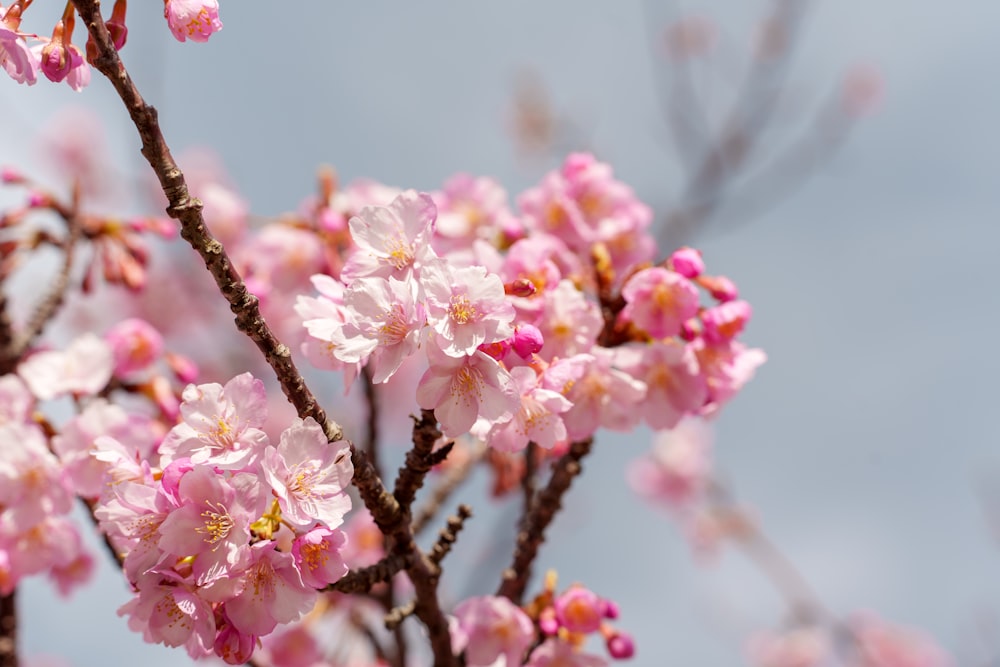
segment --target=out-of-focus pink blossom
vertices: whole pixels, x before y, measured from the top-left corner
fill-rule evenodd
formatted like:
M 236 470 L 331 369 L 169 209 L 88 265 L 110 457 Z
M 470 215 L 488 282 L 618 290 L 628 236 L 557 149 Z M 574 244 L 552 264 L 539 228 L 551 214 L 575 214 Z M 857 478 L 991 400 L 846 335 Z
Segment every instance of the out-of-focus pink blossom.
M 668 341 L 642 345 L 630 345 L 617 348 L 618 367 L 646 385 L 646 393 L 638 406 L 639 415 L 654 429 L 672 429 L 686 416 L 697 413 L 702 409 L 709 396 L 707 382 L 699 367 L 697 358 L 691 346 Z
M 752 638 L 747 647 L 748 660 L 756 667 L 819 667 L 830 654 L 830 642 L 826 632 L 820 628 L 808 626 L 777 633 L 763 633 Z
M 851 667 L 953 667 L 954 661 L 932 639 L 920 632 L 892 624 L 871 613 L 857 613 L 849 621 L 851 634 L 856 644 L 856 655 Z
M 510 667 L 521 664 L 524 653 L 534 640 L 535 633 L 532 621 L 523 610 L 504 597 L 482 596 L 465 600 L 455 608 L 454 615 L 457 620 L 458 632 L 453 632 L 453 643 L 456 649 L 465 651 L 466 663 L 470 667 L 488 667 L 502 657 Z
M 700 314 L 700 318 L 703 325 L 702 334 L 708 343 L 715 344 L 724 343 L 734 339 L 743 331 L 752 313 L 752 309 L 746 301 L 740 300 L 732 300 L 704 310 Z
M 549 638 L 534 650 L 524 667 L 605 667 L 609 664 L 604 658 L 584 652 L 570 642 L 557 638 Z
M 842 98 L 845 111 L 852 117 L 859 117 L 874 112 L 881 104 L 884 97 L 885 81 L 881 72 L 871 65 L 861 64 L 850 68 L 844 76 L 842 87 Z
M 94 395 L 106 386 L 112 375 L 113 365 L 113 354 L 109 345 L 95 335 L 88 333 L 76 339 L 64 350 L 45 351 L 34 354 L 19 365 L 18 373 L 35 396 L 41 400 L 48 400 L 65 394 Z
M 637 272 L 629 279 L 620 293 L 627 303 L 620 315 L 653 337 L 659 339 L 677 335 L 685 321 L 696 314 L 699 306 L 699 296 L 696 287 L 686 278 L 679 273 L 658 267 L 654 267 Z
M 644 457 L 632 462 L 628 469 L 628 481 L 637 493 L 651 501 L 662 502 L 672 509 L 680 509 L 690 504 L 705 488 L 712 470 L 711 456 L 712 428 L 703 420 L 692 417 L 683 421 L 673 430 L 656 433 L 652 451 Z
M 602 599 L 590 590 L 580 585 L 573 585 L 554 600 L 554 606 L 557 618 L 560 624 L 570 632 L 588 634 L 599 630 L 604 616 L 604 604 Z
M 20 23 L 20 5 L 14 5 L 6 10 L 0 5 L 0 64 L 10 77 L 19 83 L 26 83 L 32 86 L 37 80 L 37 73 L 39 66 L 38 56 L 34 54 L 18 31 Z
M 219 18 L 219 8 L 217 0 L 166 0 L 164 11 L 164 16 L 172 33 L 178 41 L 183 42 L 189 39 L 195 42 L 206 42 L 212 34 L 221 30 L 223 26 Z
M 689 247 L 683 247 L 674 251 L 671 255 L 668 261 L 668 265 L 672 270 L 689 279 L 695 278 L 703 273 L 705 269 L 704 262 L 700 251 Z
M 159 359 L 163 352 L 163 338 L 155 328 L 143 319 L 131 318 L 120 322 L 106 332 L 105 339 L 111 347 L 115 365 L 114 370 L 115 375 L 122 378 L 129 378 L 139 372 L 143 371 Z
M 128 624 L 131 630 L 143 633 L 145 641 L 173 647 L 184 646 L 191 657 L 196 659 L 204 657 L 213 652 L 216 635 L 215 614 L 210 604 L 189 587 L 180 584 L 164 583 L 148 583 L 139 587 L 137 595 L 118 610 L 120 616 L 129 615 Z M 155 580 L 159 575 L 145 575 Z

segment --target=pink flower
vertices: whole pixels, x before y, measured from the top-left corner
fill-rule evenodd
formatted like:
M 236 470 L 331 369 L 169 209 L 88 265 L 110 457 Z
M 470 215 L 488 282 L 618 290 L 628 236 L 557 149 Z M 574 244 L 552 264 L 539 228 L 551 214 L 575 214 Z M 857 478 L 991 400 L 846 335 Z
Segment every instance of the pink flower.
M 59 463 L 55 456 L 49 451 L 44 437 L 39 428 L 33 425 L 10 422 L 0 426 L 0 505 L 4 521 L 17 531 L 28 531 L 48 517 L 68 513 L 72 506 L 72 494 L 62 481 Z
M 21 423 L 27 423 L 35 402 L 34 397 L 19 377 L 13 373 L 0 377 L 0 425 L 10 422 Z
M 183 421 L 175 426 L 166 436 L 160 446 L 161 466 L 181 457 L 190 457 L 193 464 L 210 463 L 215 467 L 232 470 L 248 469 L 257 463 L 268 443 L 267 436 L 261 429 L 266 420 L 266 396 L 263 383 L 247 372 L 230 380 L 224 387 L 216 383 L 189 386 L 183 391 L 181 410 Z
M 289 623 L 298 619 L 314 605 L 317 595 L 315 590 L 304 586 L 291 554 L 278 552 L 275 542 L 257 542 L 251 547 L 252 563 L 243 575 L 241 593 L 225 603 L 226 614 L 234 626 L 242 632 L 260 636 L 268 634 L 280 623 Z
M 711 450 L 712 442 L 712 430 L 706 422 L 695 417 L 683 420 L 674 430 L 658 432 L 655 436 L 653 450 L 642 458 L 631 462 L 627 472 L 628 482 L 635 492 L 651 501 L 663 502 L 672 508 L 682 508 L 690 504 L 705 488 L 712 472 Z
M 697 313 L 699 304 L 699 295 L 697 289 L 689 280 L 678 273 L 658 267 L 652 267 L 638 272 L 629 279 L 622 290 L 622 296 L 627 303 L 620 316 L 631 322 L 654 338 L 663 338 L 677 335 L 681 330 L 682 324 Z
M 118 550 L 125 553 L 123 568 L 130 582 L 135 584 L 141 576 L 155 566 L 162 556 L 159 544 L 161 538 L 159 528 L 169 511 L 174 508 L 165 496 L 154 487 L 134 482 L 123 482 L 112 487 L 112 495 L 101 502 L 95 512 L 102 530 L 111 537 L 115 544 L 124 546 Z
M 531 441 L 546 449 L 551 449 L 558 442 L 565 440 L 567 436 L 566 426 L 559 415 L 570 409 L 571 403 L 560 393 L 538 386 L 539 379 L 534 370 L 528 367 L 515 367 L 510 372 L 521 397 L 520 407 L 509 421 L 494 426 L 487 437 L 488 444 L 496 449 L 509 452 L 520 451 Z
M 466 174 L 457 174 L 444 183 L 443 191 L 432 194 L 439 213 L 435 230 L 435 247 L 442 252 L 467 249 L 476 238 L 499 245 L 503 241 L 504 233 L 515 225 L 515 219 L 508 207 L 507 193 L 496 180 L 486 177 L 476 177 Z
M 498 275 L 489 273 L 481 266 L 454 268 L 442 262 L 437 262 L 422 268 L 420 282 L 425 294 L 428 324 L 436 331 L 435 341 L 447 355 L 455 357 L 471 354 L 481 345 L 501 341 L 513 335 L 514 331 L 510 324 L 514 317 L 514 307 L 507 301 L 502 281 Z
M 318 527 L 296 538 L 293 544 L 292 553 L 304 584 L 312 588 L 319 589 L 337 581 L 349 571 L 339 551 L 344 547 L 347 537 L 342 531 Z
M 105 339 L 111 348 L 114 359 L 114 374 L 122 378 L 129 378 L 146 369 L 160 358 L 163 352 L 163 338 L 153 326 L 144 320 L 137 318 L 130 318 L 120 322 L 106 332 Z
M 183 42 L 187 39 L 197 42 L 206 42 L 212 34 L 221 30 L 223 26 L 219 18 L 219 9 L 217 0 L 165 0 L 164 16 L 172 33 L 178 41 Z
M 18 373 L 35 396 L 41 400 L 47 400 L 70 393 L 78 395 L 94 395 L 106 386 L 112 375 L 113 359 L 110 346 L 93 334 L 85 334 L 75 340 L 63 351 L 47 351 L 34 354 L 18 366 Z
M 605 667 L 609 664 L 604 658 L 583 652 L 569 642 L 556 638 L 549 638 L 533 651 L 524 667 Z
M 31 86 L 36 83 L 39 64 L 37 55 L 32 52 L 18 31 L 20 20 L 20 5 L 15 5 L 5 10 L 0 6 L 0 64 L 10 77 L 19 83 L 26 83 Z
M 545 360 L 568 357 L 576 354 L 589 352 L 594 345 L 604 325 L 604 321 L 599 306 L 588 300 L 569 280 L 562 280 L 557 287 L 544 293 L 542 314 L 537 324 L 545 342 L 539 353 Z
M 443 432 L 448 437 L 455 437 L 467 433 L 477 419 L 482 418 L 491 421 L 502 421 L 510 417 L 518 407 L 516 388 L 510 375 L 495 359 L 478 350 L 470 356 L 459 358 L 448 356 L 435 345 L 428 345 L 427 349 L 430 366 L 420 380 L 416 393 L 418 405 L 424 409 L 433 409 Z
M 248 474 L 238 474 L 227 480 L 209 467 L 198 466 L 183 475 L 177 489 L 179 507 L 170 512 L 159 526 L 159 549 L 181 557 L 196 556 L 192 564 L 192 572 L 198 585 L 202 586 L 224 577 L 230 577 L 248 562 L 249 526 L 264 510 L 265 501 L 256 476 Z
M 244 665 L 249 661 L 256 647 L 257 636 L 242 633 L 229 623 L 224 622 L 218 630 L 214 645 L 214 652 L 228 664 L 237 665 Z
M 507 667 L 513 667 L 521 664 L 524 653 L 534 640 L 535 634 L 533 623 L 524 611 L 506 598 L 491 596 L 482 596 L 465 600 L 455 608 L 454 615 L 457 621 L 457 632 L 452 633 L 458 640 L 456 649 L 465 651 L 466 664 L 470 667 L 486 667 L 494 664 L 501 657 L 505 657 Z
M 429 195 L 408 190 L 396 197 L 388 207 L 376 206 L 363 208 L 358 215 L 350 219 L 349 224 L 351 235 L 357 247 L 344 267 L 340 277 L 347 283 L 357 278 L 368 276 L 394 277 L 405 280 L 413 271 L 435 257 L 429 243 L 437 213 L 433 202 Z
M 184 645 L 191 657 L 196 659 L 212 654 L 216 637 L 215 614 L 210 604 L 187 586 L 155 582 L 159 575 L 147 575 L 148 580 L 138 587 L 138 594 L 118 610 L 119 616 L 129 615 L 128 625 L 133 631 L 142 632 L 145 641 L 173 647 Z
M 611 366 L 616 353 L 596 346 L 592 352 L 593 361 L 580 378 L 569 390 L 566 396 L 573 404 L 572 408 L 563 415 L 568 437 L 574 441 L 591 436 L 600 426 L 618 431 L 626 431 L 635 426 L 641 416 L 636 407 L 646 395 L 646 384 Z
M 351 509 L 351 501 L 346 492 L 353 476 L 353 468 L 349 451 L 346 445 L 336 446 L 330 444 L 319 425 L 311 417 L 304 420 L 298 419 L 282 434 L 278 448 L 268 447 L 264 456 L 263 473 L 278 499 L 283 519 L 297 526 L 308 527 L 320 522 L 330 528 L 335 528 L 343 522 L 343 517 Z
M 709 392 L 708 402 L 702 410 L 703 414 L 711 414 L 723 404 L 735 396 L 745 383 L 752 379 L 757 368 L 766 361 L 766 354 L 760 349 L 751 349 L 736 341 L 715 345 L 708 344 L 699 339 L 691 345 L 698 359 L 699 367 L 706 380 Z
M 342 328 L 331 330 L 334 356 L 346 363 L 365 362 L 371 355 L 372 379 L 374 383 L 384 383 L 398 370 L 404 359 L 416 350 L 425 321 L 424 308 L 416 300 L 416 283 L 412 281 L 400 281 L 393 277 L 387 279 L 375 277 L 355 279 L 344 293 L 344 308 L 349 312 L 349 318 Z
M 318 298 L 303 296 L 298 297 L 294 307 L 308 333 L 308 338 L 303 344 L 303 352 L 314 366 L 327 370 L 341 370 L 345 368 L 345 363 L 336 356 L 337 349 L 343 340 L 342 330 L 346 323 L 352 320 L 352 316 L 344 304 L 344 285 L 330 276 L 318 274 L 311 277 L 312 284 L 320 294 Z M 346 364 L 348 380 L 353 379 L 361 363 Z
M 617 348 L 617 359 L 620 368 L 646 385 L 646 394 L 638 406 L 639 415 L 654 429 L 672 429 L 686 416 L 699 412 L 705 404 L 709 395 L 706 379 L 701 372 L 696 355 L 690 346 L 668 341 L 642 345 L 631 345 Z
M 715 344 L 724 343 L 737 337 L 743 330 L 751 315 L 751 307 L 745 300 L 732 300 L 704 310 L 700 315 L 703 326 L 702 334 L 708 343 Z
M 701 252 L 695 249 L 687 247 L 683 247 L 674 251 L 671 255 L 668 261 L 669 267 L 674 271 L 687 278 L 691 279 L 695 278 L 703 273 L 705 268 Z

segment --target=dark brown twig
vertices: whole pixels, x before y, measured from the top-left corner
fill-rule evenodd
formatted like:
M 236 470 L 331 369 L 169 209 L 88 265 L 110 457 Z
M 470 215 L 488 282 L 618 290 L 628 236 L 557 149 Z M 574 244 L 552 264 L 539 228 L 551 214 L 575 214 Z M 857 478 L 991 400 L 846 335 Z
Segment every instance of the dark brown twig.
M 438 539 L 430 551 L 429 558 L 434 565 L 439 566 L 443 560 L 451 550 L 452 545 L 456 542 L 458 533 L 463 529 L 465 521 L 472 516 L 472 512 L 471 507 L 465 504 L 460 504 L 457 509 L 456 515 L 450 516 L 447 521 L 446 527 L 440 531 Z
M 16 594 L 16 589 L 5 595 L 0 595 L 0 667 L 18 667 L 17 634 L 18 625 L 17 621 Z
M 361 381 L 368 410 L 367 415 L 366 429 L 363 448 L 376 472 L 381 477 L 382 471 L 378 454 L 379 434 L 378 425 L 379 417 L 378 400 L 370 369 L 367 365 L 362 368 L 361 375 Z
M 537 464 L 536 466 L 537 445 L 533 442 L 529 442 L 523 453 L 525 467 L 522 478 L 521 483 L 523 498 L 523 505 L 522 514 L 517 527 L 519 531 L 524 529 L 526 520 L 535 496 L 537 483 Z
M 406 456 L 405 464 L 399 470 L 393 494 L 400 506 L 408 513 L 417 492 L 422 485 L 426 475 L 438 461 L 439 457 L 435 455 L 434 446 L 441 436 L 433 410 L 423 410 L 419 418 L 414 417 L 413 439 L 413 446 Z M 448 446 L 450 452 L 450 442 Z
M 502 581 L 496 593 L 520 604 L 530 575 L 530 568 L 545 537 L 545 531 L 561 507 L 562 498 L 571 485 L 573 480 L 582 470 L 580 462 L 591 450 L 593 441 L 589 438 L 571 443 L 570 450 L 554 464 L 553 471 L 545 488 L 538 492 L 525 519 L 523 529 L 519 532 L 511 566 L 504 571 Z
M 367 592 L 376 584 L 389 581 L 394 575 L 403 570 L 409 565 L 410 556 L 391 553 L 373 565 L 350 572 L 339 580 L 328 586 L 325 590 L 349 594 Z

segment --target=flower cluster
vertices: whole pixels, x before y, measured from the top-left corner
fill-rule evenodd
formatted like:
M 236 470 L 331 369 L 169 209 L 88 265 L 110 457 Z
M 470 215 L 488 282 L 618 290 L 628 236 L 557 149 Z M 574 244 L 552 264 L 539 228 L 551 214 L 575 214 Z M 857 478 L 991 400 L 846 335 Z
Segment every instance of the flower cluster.
M 434 410 L 446 437 L 471 433 L 499 451 L 520 451 L 531 441 L 548 450 L 563 441 L 587 438 L 601 427 L 625 431 L 644 421 L 656 429 L 672 428 L 686 415 L 708 415 L 732 398 L 764 360 L 763 352 L 748 348 L 738 340 L 751 312 L 729 279 L 707 274 L 699 252 L 685 247 L 654 266 L 655 244 L 648 231 L 652 215 L 627 186 L 615 180 L 609 167 L 586 154 L 577 154 L 519 198 L 521 217 L 508 210 L 502 188 L 491 180 L 456 176 L 439 194 L 377 192 L 381 198 L 396 194 L 387 205 L 362 206 L 346 223 L 349 244 L 339 269 L 311 278 L 319 297 L 300 296 L 295 306 L 309 335 L 303 350 L 318 367 L 344 369 L 349 383 L 363 367 L 375 383 L 388 383 L 408 360 L 418 355 L 423 371 L 414 393 L 419 407 Z M 331 198 L 330 207 L 341 213 L 325 217 L 344 227 L 345 209 Z
M 30 85 L 37 83 L 39 72 L 51 81 L 58 83 L 64 81 L 75 91 L 80 91 L 90 83 L 91 73 L 89 63 L 96 55 L 96 47 L 89 37 L 84 51 L 72 41 L 76 15 L 72 3 L 68 3 L 62 18 L 55 24 L 50 39 L 23 32 L 20 28 L 24 13 L 34 0 L 15 0 L 9 7 L 0 6 L 0 64 L 10 77 L 19 83 Z M 222 29 L 217 0 L 164 0 L 164 16 L 171 32 L 178 41 L 206 42 L 213 33 Z M 116 49 L 122 49 L 127 39 L 126 15 L 127 0 L 116 0 L 111 15 L 106 24 Z M 29 47 L 27 39 L 38 40 L 35 45 Z
M 468 599 L 456 606 L 451 626 L 453 650 L 458 654 L 464 652 L 465 663 L 471 667 L 485 667 L 498 664 L 538 667 L 606 667 L 608 660 L 583 650 L 588 638 L 596 632 L 604 638 L 608 654 L 614 659 L 632 658 L 636 650 L 631 636 L 612 627 L 606 621 L 618 618 L 618 607 L 614 602 L 600 597 L 585 587 L 576 583 L 560 594 L 556 594 L 556 574 L 550 571 L 546 577 L 545 590 L 523 609 L 504 597 L 485 596 Z
M 246 373 L 222 384 L 188 385 L 180 405 L 181 421 L 166 434 L 158 448 L 158 467 L 140 466 L 129 476 L 119 464 L 115 481 L 95 513 L 123 559 L 124 572 L 137 593 L 119 612 L 129 616 L 129 627 L 144 634 L 147 641 L 185 647 L 194 658 L 214 653 L 233 665 L 247 661 L 259 639 L 281 625 L 295 620 L 314 606 L 318 591 L 339 579 L 348 570 L 340 554 L 347 538 L 339 528 L 352 503 L 344 492 L 354 474 L 347 446 L 330 446 L 320 426 L 313 419 L 298 420 L 285 430 L 275 446 L 261 429 L 266 417 L 266 398 L 262 382 Z

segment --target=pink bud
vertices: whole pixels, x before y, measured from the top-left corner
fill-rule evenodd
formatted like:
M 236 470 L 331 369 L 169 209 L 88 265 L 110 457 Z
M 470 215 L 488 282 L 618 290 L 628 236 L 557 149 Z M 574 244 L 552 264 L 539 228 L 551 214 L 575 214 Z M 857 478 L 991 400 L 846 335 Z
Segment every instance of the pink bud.
M 108 29 L 113 41 L 116 50 L 121 50 L 126 43 L 128 30 L 125 24 L 127 4 L 127 0 L 116 0 L 112 12 L 112 17 L 105 23 Z
M 28 208 L 44 208 L 49 206 L 50 200 L 48 196 L 45 193 L 34 191 L 28 194 Z
M 724 276 L 714 276 L 716 277 L 702 275 L 695 280 L 699 285 L 708 290 L 712 297 L 721 302 L 731 301 L 739 297 L 739 293 L 737 287 L 730 279 Z
M 18 184 L 23 183 L 25 179 L 21 172 L 12 167 L 2 167 L 0 170 L 0 182 L 7 184 Z
M 604 617 L 613 620 L 618 618 L 620 614 L 619 606 L 614 602 L 605 598 L 603 601 L 604 605 Z
M 556 635 L 559 630 L 559 624 L 555 616 L 555 611 L 550 607 L 548 607 L 541 612 L 538 622 L 540 630 L 547 635 Z
M 609 654 L 615 659 L 628 659 L 633 657 L 635 653 L 635 646 L 633 638 L 627 633 L 619 631 L 615 631 L 606 638 L 606 644 Z
M 505 293 L 509 295 L 521 297 L 528 297 L 532 296 L 537 292 L 537 288 L 533 282 L 524 278 L 518 278 L 512 282 L 504 285 Z
M 544 344 L 544 339 L 540 330 L 532 324 L 523 324 L 515 327 L 515 332 L 512 343 L 514 351 L 522 358 L 527 359 L 541 350 Z
M 199 374 L 199 369 L 196 363 L 192 360 L 182 355 L 168 351 L 165 355 L 166 360 L 171 369 L 179 381 L 186 384 L 195 382 Z
M 668 261 L 668 265 L 671 269 L 687 278 L 692 279 L 702 274 L 705 270 L 705 266 L 700 251 L 687 247 L 683 247 L 676 250 L 670 257 Z

